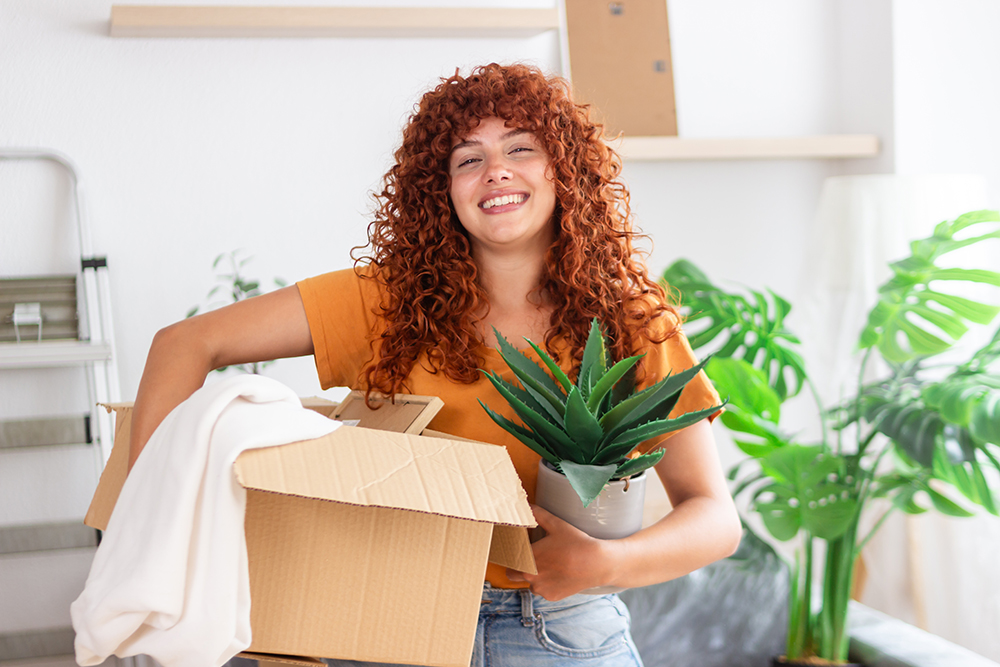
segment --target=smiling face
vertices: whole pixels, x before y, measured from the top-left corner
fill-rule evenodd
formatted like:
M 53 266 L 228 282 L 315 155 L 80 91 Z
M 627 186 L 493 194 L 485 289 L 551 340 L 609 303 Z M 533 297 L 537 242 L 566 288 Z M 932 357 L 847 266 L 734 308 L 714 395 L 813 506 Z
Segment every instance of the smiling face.
M 474 252 L 518 250 L 537 251 L 547 249 L 553 238 L 553 217 L 556 201 L 554 182 L 550 179 L 550 158 L 533 133 L 505 126 L 503 119 L 492 117 L 483 120 L 468 136 L 456 141 L 449 160 L 450 196 L 459 220 L 471 239 Z

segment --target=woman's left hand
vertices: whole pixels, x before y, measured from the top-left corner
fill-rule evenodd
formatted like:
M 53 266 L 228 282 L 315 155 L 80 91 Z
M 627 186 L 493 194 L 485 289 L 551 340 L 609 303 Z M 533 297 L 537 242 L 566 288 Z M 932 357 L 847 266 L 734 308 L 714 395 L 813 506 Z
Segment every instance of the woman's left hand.
M 507 577 L 513 581 L 527 581 L 531 586 L 532 592 L 551 601 L 559 600 L 589 588 L 606 585 L 611 576 L 611 565 L 614 561 L 609 553 L 610 541 L 593 538 L 539 506 L 532 505 L 534 516 L 539 526 L 547 532 L 546 536 L 532 545 L 538 575 L 507 569 Z

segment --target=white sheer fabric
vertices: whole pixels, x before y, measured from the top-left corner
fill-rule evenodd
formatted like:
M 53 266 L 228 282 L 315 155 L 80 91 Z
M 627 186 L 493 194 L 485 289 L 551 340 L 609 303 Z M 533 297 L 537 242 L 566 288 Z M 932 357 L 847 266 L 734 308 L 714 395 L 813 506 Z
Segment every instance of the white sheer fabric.
M 985 177 L 958 175 L 904 176 L 876 175 L 827 178 L 822 192 L 816 220 L 803 266 L 808 267 L 800 285 L 800 293 L 790 295 L 796 308 L 790 325 L 802 338 L 810 372 L 827 406 L 854 393 L 860 361 L 855 348 L 867 312 L 874 303 L 878 286 L 891 275 L 887 263 L 907 256 L 909 241 L 930 235 L 935 224 L 972 210 L 988 208 Z M 863 603 L 916 624 L 994 660 L 1000 660 L 1000 568 L 995 565 L 1000 548 L 1000 519 L 988 515 L 971 519 L 950 519 L 929 513 L 918 517 L 893 516 L 869 545 L 864 554 L 868 574 Z M 996 246 L 959 258 L 960 264 L 1000 270 L 1000 252 Z M 996 290 L 973 295 L 985 300 L 998 298 Z M 883 370 L 869 366 L 870 380 Z

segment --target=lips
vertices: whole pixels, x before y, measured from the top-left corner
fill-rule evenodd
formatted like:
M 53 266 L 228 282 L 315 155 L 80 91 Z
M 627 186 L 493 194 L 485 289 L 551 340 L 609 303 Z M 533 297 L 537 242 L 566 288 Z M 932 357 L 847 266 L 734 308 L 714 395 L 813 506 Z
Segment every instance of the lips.
M 495 194 L 492 193 L 477 205 L 484 211 L 499 212 L 518 206 L 528 199 L 529 195 L 523 192 L 507 192 L 509 193 Z

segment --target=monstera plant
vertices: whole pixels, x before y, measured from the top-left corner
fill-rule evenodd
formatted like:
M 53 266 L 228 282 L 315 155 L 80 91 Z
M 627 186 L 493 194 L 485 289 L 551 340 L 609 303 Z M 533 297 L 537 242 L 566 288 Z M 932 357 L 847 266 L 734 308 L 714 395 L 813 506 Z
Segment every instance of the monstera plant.
M 718 411 L 720 406 L 668 418 L 685 386 L 704 367 L 704 362 L 637 392 L 635 384 L 635 368 L 642 355 L 632 356 L 613 364 L 596 318 L 592 323 L 576 381 L 571 381 L 554 360 L 532 341 L 525 339 L 545 364 L 542 368 L 516 349 L 497 331 L 498 350 L 520 384 L 509 383 L 496 373 L 483 372 L 524 424 L 518 424 L 479 402 L 493 420 L 565 475 L 585 507 L 593 501 L 609 481 L 634 476 L 658 463 L 663 455 L 662 448 L 630 458 L 630 453 L 641 443 L 657 436 L 684 428 Z
M 694 348 L 716 351 L 706 370 L 729 405 L 721 420 L 749 458 L 731 471 L 736 496 L 746 495 L 768 532 L 778 540 L 800 539 L 793 576 L 787 656 L 790 662 L 820 657 L 836 664 L 846 660 L 848 643 L 846 619 L 855 563 L 863 547 L 893 512 L 921 513 L 931 509 L 953 516 L 970 516 L 977 507 L 997 516 L 998 503 L 994 481 L 1000 469 L 1000 329 L 984 346 L 963 355 L 954 349 L 972 325 L 992 325 L 1000 312 L 999 306 L 951 294 L 945 284 L 976 283 L 1000 287 L 1000 273 L 978 268 L 945 268 L 937 263 L 944 256 L 963 247 L 1000 239 L 1000 214 L 995 211 L 975 211 L 937 225 L 932 236 L 911 243 L 911 256 L 891 264 L 892 276 L 878 291 L 878 298 L 859 337 L 860 369 L 856 395 L 835 406 L 824 407 L 806 371 L 798 339 L 784 325 L 791 305 L 773 292 L 726 290 L 713 284 L 696 266 L 682 259 L 665 272 L 663 279 L 682 293 Z M 818 442 L 804 442 L 781 427 L 781 404 L 806 387 L 815 398 L 822 435 Z M 866 371 L 877 354 L 889 371 L 875 381 L 866 381 Z M 878 510 L 871 530 L 861 532 L 861 517 Z M 813 590 L 814 573 L 822 587 Z

